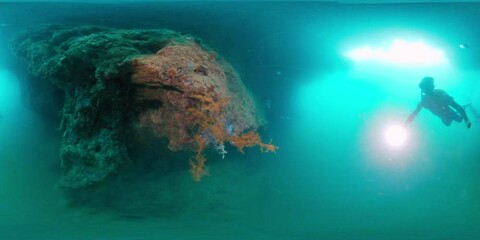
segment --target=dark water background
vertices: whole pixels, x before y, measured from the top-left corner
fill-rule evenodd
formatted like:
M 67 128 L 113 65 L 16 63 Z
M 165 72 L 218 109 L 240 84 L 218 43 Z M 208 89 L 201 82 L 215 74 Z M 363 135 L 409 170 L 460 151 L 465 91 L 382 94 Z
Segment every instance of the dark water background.
M 480 107 L 479 59 L 480 55 L 480 4 L 418 4 L 356 5 L 310 2 L 186 2 L 180 3 L 110 4 L 48 3 L 0 3 L 0 113 L 3 117 L 0 121 L 0 239 L 447 239 L 480 239 L 480 149 L 478 145 L 480 122 L 473 122 L 473 127 L 467 130 L 462 123 L 447 127 L 426 111 L 421 112 L 412 126 L 409 142 L 402 149 L 392 149 L 383 143 L 383 130 L 386 124 L 402 122 L 414 108 L 419 96 L 417 85 L 420 78 L 427 75 L 435 76 L 437 87 L 445 89 L 462 104 L 469 102 Z M 200 37 L 233 64 L 266 113 L 269 123 L 262 132 L 264 139 L 272 139 L 280 148 L 277 154 L 261 154 L 254 148 L 241 155 L 230 149 L 226 160 L 211 162 L 211 175 L 199 184 L 191 182 L 187 170 L 148 180 L 138 180 L 110 199 L 102 195 L 97 207 L 69 205 L 56 185 L 59 175 L 59 133 L 55 130 L 58 123 L 44 118 L 28 108 L 24 83 L 28 76 L 25 62 L 14 58 L 9 49 L 9 42 L 16 32 L 28 26 L 45 23 L 62 23 L 74 25 L 100 25 L 125 28 L 168 28 Z M 449 66 L 436 68 L 405 68 L 378 66 L 357 66 L 342 55 L 349 47 L 399 38 L 421 38 L 443 49 L 450 62 Z M 457 48 L 460 43 L 469 43 L 470 49 Z M 147 218 L 145 212 L 155 213 Z

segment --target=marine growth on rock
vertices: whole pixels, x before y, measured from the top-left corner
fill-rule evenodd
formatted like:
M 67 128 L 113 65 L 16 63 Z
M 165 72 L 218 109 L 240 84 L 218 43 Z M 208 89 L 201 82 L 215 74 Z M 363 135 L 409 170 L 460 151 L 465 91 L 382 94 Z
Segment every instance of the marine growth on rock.
M 33 30 L 28 30 L 18 36 L 12 45 L 16 55 L 27 60 L 33 79 L 51 82 L 52 87 L 60 89 L 64 94 L 60 128 L 62 135 L 61 161 L 63 173 L 61 185 L 68 188 L 82 188 L 102 181 L 127 163 L 132 162 L 129 144 L 137 133 L 148 134 L 156 138 L 165 138 L 171 151 L 190 151 L 195 153 L 189 163 L 193 179 L 198 181 L 206 174 L 204 149 L 213 147 L 224 156 L 226 143 L 236 146 L 242 153 L 244 148 L 259 145 L 262 151 L 276 152 L 277 147 L 270 143 L 263 143 L 257 130 L 264 122 L 251 95 L 232 66 L 217 53 L 194 37 L 164 29 L 145 30 L 139 29 L 118 29 L 94 26 L 72 27 L 49 25 Z

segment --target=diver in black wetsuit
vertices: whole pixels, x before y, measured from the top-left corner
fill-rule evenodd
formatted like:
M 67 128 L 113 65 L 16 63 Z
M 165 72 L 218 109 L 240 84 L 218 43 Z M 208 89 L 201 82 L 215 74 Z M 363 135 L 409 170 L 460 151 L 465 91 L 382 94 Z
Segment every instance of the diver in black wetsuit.
M 415 118 L 422 108 L 426 108 L 435 115 L 439 117 L 446 126 L 450 126 L 453 121 L 460 122 L 464 121 L 468 129 L 471 125 L 469 120 L 463 107 L 453 100 L 453 97 L 449 96 L 445 91 L 439 89 L 435 89 L 434 83 L 434 79 L 431 77 L 426 77 L 421 80 L 419 85 L 421 92 L 421 100 L 418 104 L 414 112 L 410 114 L 405 123 L 407 127 Z

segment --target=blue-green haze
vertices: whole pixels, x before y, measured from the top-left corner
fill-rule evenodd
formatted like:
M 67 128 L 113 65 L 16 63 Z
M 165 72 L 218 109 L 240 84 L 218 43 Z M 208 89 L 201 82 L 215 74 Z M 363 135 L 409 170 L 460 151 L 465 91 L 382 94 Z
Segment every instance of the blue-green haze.
M 480 124 L 467 108 L 473 126 L 468 130 L 463 123 L 453 123 L 449 128 L 427 110 L 422 110 L 410 127 L 406 144 L 397 149 L 385 144 L 384 131 L 389 124 L 403 123 L 420 99 L 419 81 L 426 76 L 434 76 L 438 88 L 445 90 L 462 105 L 470 103 L 480 109 L 480 27 L 480 3 L 347 4 L 312 2 L 194 2 L 132 3 L 0 3 L 0 195 L 0 239 L 284 239 L 350 239 L 373 240 L 414 239 L 480 239 L 480 207 Z M 8 48 L 17 32 L 31 26 L 53 23 L 76 25 L 98 25 L 123 28 L 167 28 L 197 36 L 217 51 L 235 67 L 265 113 L 268 123 L 260 130 L 264 139 L 280 147 L 276 154 L 262 153 L 250 148 L 243 156 L 230 146 L 226 158 L 212 161 L 209 176 L 197 185 L 188 177 L 188 169 L 125 187 L 123 195 L 101 200 L 98 206 L 69 205 L 57 182 L 61 173 L 59 152 L 61 135 L 58 130 L 59 123 L 32 110 L 28 97 L 28 69 L 25 62 L 16 58 Z M 345 55 L 349 50 L 367 45 L 386 46 L 395 39 L 422 41 L 443 52 L 448 62 L 432 66 L 405 66 L 374 62 L 354 62 Z M 137 204 L 144 207 L 142 214 L 124 214 L 123 209 Z M 142 184 L 159 191 L 143 195 Z M 145 218 L 144 212 L 156 213 Z M 104 205 L 112 200 L 112 208 Z

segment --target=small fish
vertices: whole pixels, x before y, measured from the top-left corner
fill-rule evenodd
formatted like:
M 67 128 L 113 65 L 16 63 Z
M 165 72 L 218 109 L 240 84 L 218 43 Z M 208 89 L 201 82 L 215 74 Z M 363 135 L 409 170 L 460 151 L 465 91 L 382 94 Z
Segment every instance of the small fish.
M 11 24 L 5 23 L 0 23 L 0 27 L 7 27 L 11 26 Z
M 3 120 L 4 117 L 2 117 L 4 116 L 0 114 L 0 120 Z

